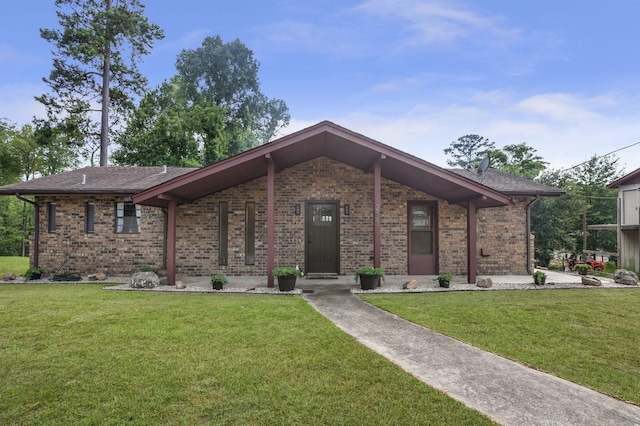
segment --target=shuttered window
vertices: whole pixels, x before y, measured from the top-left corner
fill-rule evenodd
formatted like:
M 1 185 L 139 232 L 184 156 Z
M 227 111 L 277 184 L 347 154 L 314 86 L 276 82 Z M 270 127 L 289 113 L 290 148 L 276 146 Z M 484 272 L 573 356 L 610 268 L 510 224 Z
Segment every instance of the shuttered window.
M 247 202 L 245 210 L 245 265 L 255 265 L 255 202 Z
M 48 203 L 47 204 L 47 211 L 48 229 L 48 233 L 55 233 L 56 231 L 56 203 L 50 202 Z
M 121 234 L 132 234 L 140 232 L 141 218 L 141 207 L 142 206 L 127 202 L 118 202 L 116 205 L 116 233 Z
M 94 234 L 95 210 L 95 204 L 91 202 L 87 202 L 85 205 L 85 232 L 88 234 Z
M 228 266 L 228 202 L 220 202 L 219 207 L 219 233 L 218 237 L 219 257 L 219 266 Z

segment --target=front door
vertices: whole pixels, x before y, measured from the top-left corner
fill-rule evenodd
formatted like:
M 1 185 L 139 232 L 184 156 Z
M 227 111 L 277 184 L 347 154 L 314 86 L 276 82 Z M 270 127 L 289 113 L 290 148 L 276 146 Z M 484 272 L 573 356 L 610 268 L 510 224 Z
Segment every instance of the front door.
M 306 202 L 306 273 L 339 273 L 339 253 L 338 202 L 331 201 L 327 202 L 314 202 Z
M 416 275 L 432 275 L 437 273 L 436 268 L 436 232 L 437 228 L 436 223 L 436 204 L 427 202 L 410 202 L 408 206 L 408 264 L 409 274 Z

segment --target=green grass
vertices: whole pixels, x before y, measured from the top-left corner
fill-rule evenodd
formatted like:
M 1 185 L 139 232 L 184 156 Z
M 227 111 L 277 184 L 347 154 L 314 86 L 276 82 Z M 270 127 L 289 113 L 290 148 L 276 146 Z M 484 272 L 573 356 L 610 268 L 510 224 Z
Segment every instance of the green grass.
M 25 273 L 29 267 L 29 257 L 9 256 L 0 256 L 0 278 L 7 273 L 12 272 L 19 276 Z
M 605 290 L 582 290 L 466 292 L 408 295 L 373 295 L 362 297 L 367 301 L 407 319 L 470 344 L 624 400 L 640 405 L 640 333 L 638 329 L 640 322 L 640 289 L 609 289 Z
M 443 425 L 492 424 L 487 418 L 425 385 L 393 364 L 359 344 L 321 316 L 299 297 L 223 295 L 187 295 L 104 291 L 99 284 L 2 284 L 0 288 L 0 424 L 196 425 L 201 424 L 278 425 L 424 424 Z

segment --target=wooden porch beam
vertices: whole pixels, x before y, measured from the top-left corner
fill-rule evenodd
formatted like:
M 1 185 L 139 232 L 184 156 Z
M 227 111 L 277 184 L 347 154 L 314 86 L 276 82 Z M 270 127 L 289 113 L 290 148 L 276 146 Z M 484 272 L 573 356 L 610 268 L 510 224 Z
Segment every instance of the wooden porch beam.
M 381 209 L 382 205 L 381 186 L 381 163 L 387 158 L 382 153 L 375 164 L 373 169 L 374 173 L 374 204 L 373 209 L 374 227 L 373 231 L 374 235 L 374 267 L 379 268 L 381 267 Z
M 265 158 L 267 162 L 267 276 L 268 287 L 270 288 L 274 287 L 274 279 L 272 272 L 274 268 L 275 254 L 275 166 L 276 166 L 270 154 L 266 154 Z
M 160 194 L 159 196 L 158 194 L 158 199 L 162 200 L 171 201 L 175 201 L 178 205 L 191 203 L 194 200 L 192 200 L 182 197 L 174 195 L 166 194 Z
M 476 279 L 477 263 L 476 255 L 477 253 L 477 238 L 476 209 L 475 202 L 469 200 L 467 207 L 467 269 L 468 283 L 475 283 Z
M 486 200 L 487 198 L 486 196 L 478 194 L 474 194 L 469 196 L 448 200 L 447 201 L 449 204 L 454 205 L 466 203 L 471 202 L 478 200 Z
M 380 154 L 378 158 L 376 158 L 374 162 L 370 165 L 365 168 L 365 172 L 369 173 L 371 172 L 375 172 L 375 167 L 381 163 L 381 161 L 385 160 L 387 158 L 385 154 Z
M 175 285 L 176 277 L 176 226 L 177 204 L 176 200 L 169 200 L 169 205 L 167 211 L 167 281 L 167 285 Z

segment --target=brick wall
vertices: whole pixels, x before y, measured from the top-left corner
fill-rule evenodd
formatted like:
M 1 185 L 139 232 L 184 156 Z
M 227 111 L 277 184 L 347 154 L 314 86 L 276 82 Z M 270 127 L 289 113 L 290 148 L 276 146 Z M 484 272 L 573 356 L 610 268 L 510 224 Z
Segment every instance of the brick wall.
M 103 272 L 110 276 L 127 274 L 137 271 L 144 265 L 164 267 L 164 215 L 161 208 L 143 207 L 140 234 L 116 234 L 114 228 L 116 199 L 112 197 L 39 197 L 40 209 L 41 242 L 40 265 L 52 273 L 61 264 L 65 256 L 71 256 L 63 271 L 83 273 Z M 373 265 L 373 175 L 326 158 L 318 158 L 276 173 L 275 225 L 276 231 L 275 266 L 305 266 L 305 202 L 310 201 L 337 201 L 339 205 L 340 274 L 351 275 L 359 267 Z M 262 275 L 266 273 L 267 246 L 266 176 L 179 207 L 177 211 L 176 271 L 178 275 L 208 275 L 214 273 L 232 275 Z M 436 203 L 439 248 L 437 258 L 439 271 L 466 274 L 467 261 L 466 210 L 392 181 L 382 179 L 381 240 L 381 265 L 389 275 L 407 274 L 407 210 L 409 201 L 432 201 Z M 482 209 L 477 212 L 478 240 L 478 274 L 526 273 L 526 236 L 525 199 L 503 208 Z M 255 202 L 255 265 L 245 265 L 245 202 Z M 219 266 L 219 214 L 221 201 L 228 203 L 228 265 Z M 57 203 L 57 234 L 47 234 L 46 204 L 49 200 Z M 84 219 L 86 201 L 95 202 L 95 234 L 85 234 Z M 482 246 L 490 250 L 490 256 L 480 256 Z M 350 215 L 343 215 L 344 204 L 349 204 Z M 300 204 L 300 215 L 295 214 L 295 205 Z
M 478 249 L 477 258 L 478 274 L 527 274 L 527 265 L 530 260 L 527 259 L 526 242 L 527 231 L 526 216 L 526 206 L 529 201 L 525 198 L 519 198 L 516 203 L 505 207 L 481 209 L 477 214 L 477 245 Z M 483 247 L 488 250 L 489 256 L 483 256 L 480 252 Z
M 164 267 L 164 215 L 160 209 L 143 206 L 141 213 L 141 229 L 139 234 L 115 234 L 115 220 L 116 202 L 123 202 L 124 198 L 104 197 L 66 197 L 37 197 L 40 211 L 40 244 L 39 265 L 45 269 L 46 276 L 51 276 L 62 264 L 65 258 L 69 258 L 60 272 L 87 274 L 101 272 L 111 276 L 127 275 L 139 271 L 142 266 L 151 265 L 160 268 Z M 85 233 L 85 202 L 93 202 L 95 206 L 94 234 Z M 48 234 L 47 202 L 56 202 L 56 234 Z

